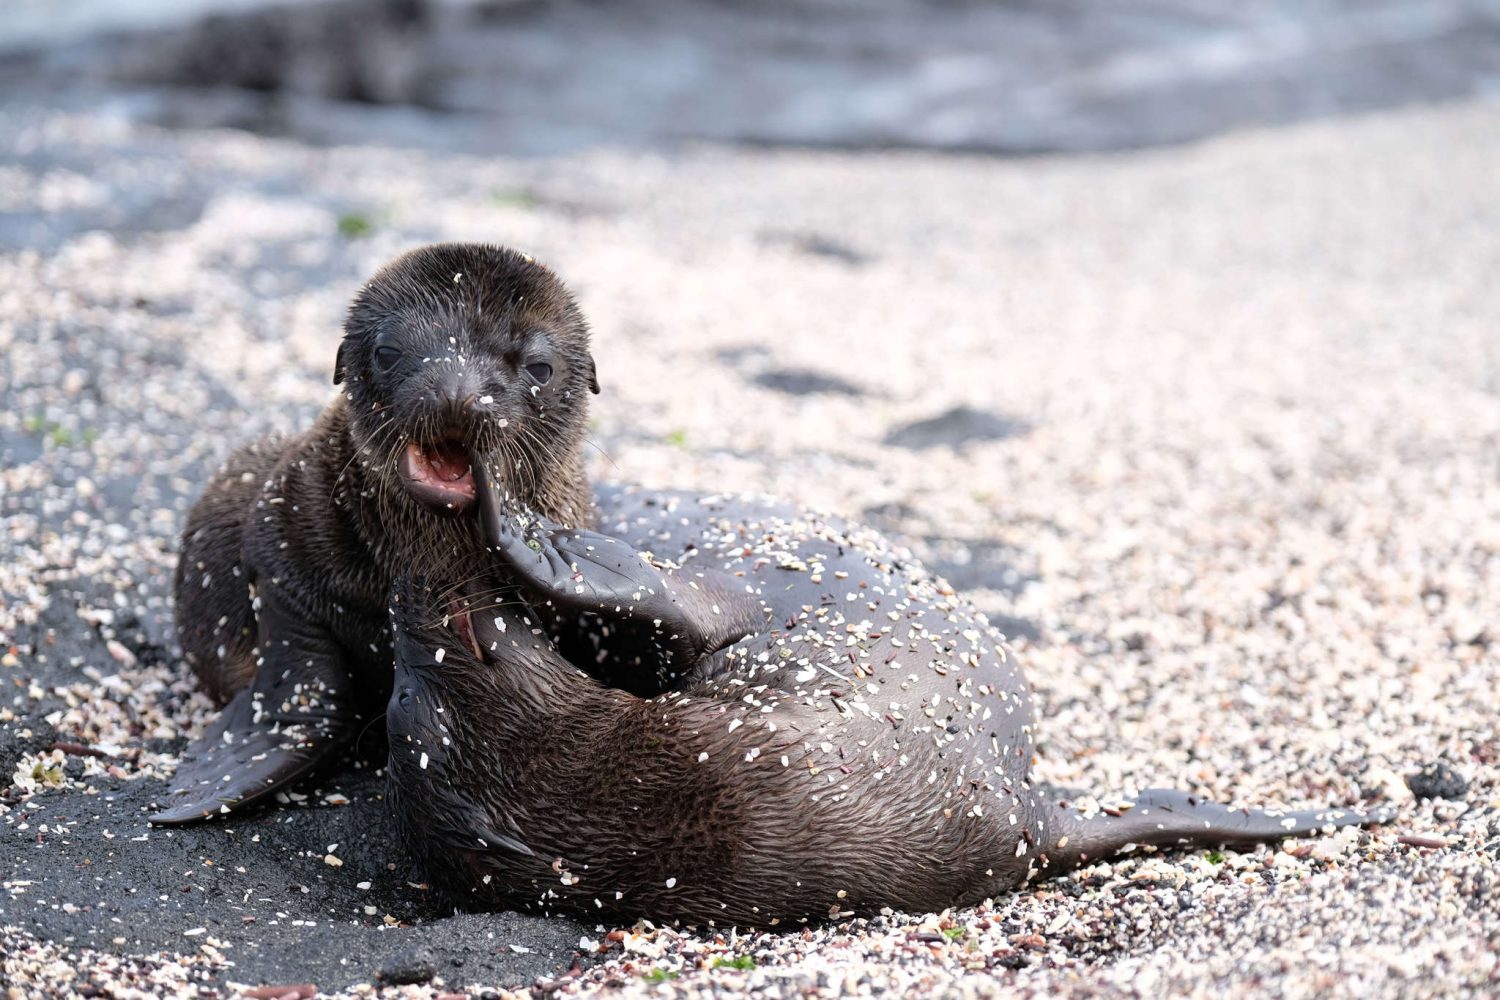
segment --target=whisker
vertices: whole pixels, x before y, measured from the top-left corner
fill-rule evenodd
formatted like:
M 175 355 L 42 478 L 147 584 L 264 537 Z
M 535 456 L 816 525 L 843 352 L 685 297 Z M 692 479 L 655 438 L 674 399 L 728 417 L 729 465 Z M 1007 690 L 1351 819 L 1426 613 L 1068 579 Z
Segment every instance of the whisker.
M 534 610 L 531 605 L 522 599 L 517 598 L 509 601 L 500 601 L 486 605 L 482 608 L 473 608 L 465 609 L 467 613 L 472 613 L 499 608 L 520 608 L 528 610 Z M 414 627 L 420 630 L 433 630 L 445 627 L 445 621 L 452 620 L 453 614 L 445 612 L 435 617 L 417 622 Z M 484 593 L 475 596 L 488 596 L 505 592 L 507 588 L 498 588 Z
M 381 437 L 395 430 L 396 426 L 395 421 L 388 419 L 385 423 L 381 424 L 363 445 L 356 444 L 350 457 L 334 479 L 334 483 L 328 497 L 331 502 L 350 467 L 366 452 L 375 448 Z
M 363 726 L 355 738 L 354 743 L 356 750 L 361 747 L 365 738 L 375 724 L 385 719 L 388 715 L 388 711 L 382 711 Z
M 584 436 L 583 441 L 599 453 L 610 465 L 617 473 L 620 469 L 619 465 L 607 451 L 590 437 Z

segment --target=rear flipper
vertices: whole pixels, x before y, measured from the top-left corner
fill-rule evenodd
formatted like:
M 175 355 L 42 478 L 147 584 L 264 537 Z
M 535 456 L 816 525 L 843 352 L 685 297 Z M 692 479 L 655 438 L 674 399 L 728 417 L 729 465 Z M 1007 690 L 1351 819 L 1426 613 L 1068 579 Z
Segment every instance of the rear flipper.
M 339 647 L 328 633 L 287 613 L 264 593 L 258 621 L 262 657 L 251 685 L 239 691 L 201 737 L 188 746 L 162 810 L 148 818 L 155 825 L 177 825 L 226 813 L 268 796 L 306 774 L 348 743 L 360 722 L 354 706 L 351 678 Z
M 1042 851 L 1041 875 L 1053 875 L 1114 856 L 1129 845 L 1210 847 L 1215 846 L 1244 847 L 1291 837 L 1306 837 L 1341 827 L 1360 826 L 1389 822 L 1395 816 L 1395 808 L 1383 807 L 1367 812 L 1339 809 L 1280 811 L 1230 808 L 1178 790 L 1147 789 L 1120 815 L 1102 814 L 1084 820 L 1066 807 L 1053 807 L 1053 832 Z

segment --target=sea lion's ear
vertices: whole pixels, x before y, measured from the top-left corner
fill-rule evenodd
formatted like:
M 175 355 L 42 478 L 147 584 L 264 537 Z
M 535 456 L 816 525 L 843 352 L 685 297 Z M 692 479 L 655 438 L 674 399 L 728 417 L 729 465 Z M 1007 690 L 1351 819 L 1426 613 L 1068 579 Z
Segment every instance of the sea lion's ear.
M 590 391 L 594 394 L 599 394 L 601 390 L 597 377 L 595 362 L 591 355 L 586 355 L 587 361 Z
M 348 341 L 341 341 L 336 356 L 335 366 L 332 381 L 334 385 L 338 385 L 342 383 L 346 374 L 345 352 Z

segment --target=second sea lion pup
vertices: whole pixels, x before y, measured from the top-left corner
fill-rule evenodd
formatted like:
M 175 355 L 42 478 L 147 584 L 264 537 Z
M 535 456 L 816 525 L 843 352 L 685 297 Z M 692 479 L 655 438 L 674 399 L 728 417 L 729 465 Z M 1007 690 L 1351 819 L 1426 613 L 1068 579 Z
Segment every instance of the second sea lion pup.
M 234 454 L 191 511 L 184 533 L 175 589 L 179 636 L 189 665 L 224 709 L 204 735 L 189 747 L 157 823 L 183 823 L 234 809 L 281 789 L 344 745 L 383 704 L 390 690 L 391 662 L 386 610 L 392 581 L 402 572 L 444 573 L 457 580 L 489 564 L 473 515 L 473 461 L 497 468 L 509 495 L 562 524 L 587 524 L 593 503 L 581 459 L 589 393 L 598 391 L 585 322 L 570 296 L 550 271 L 519 252 L 477 244 L 442 244 L 415 250 L 386 265 L 361 289 L 350 306 L 333 378 L 345 390 L 302 436 L 258 442 Z
M 610 496 L 601 533 L 566 528 L 510 502 L 484 469 L 475 469 L 481 514 L 502 578 L 521 584 L 527 603 L 496 595 L 483 580 L 439 594 L 410 579 L 399 582 L 392 604 L 397 671 L 388 713 L 390 802 L 408 847 L 433 881 L 470 905 L 723 925 L 768 926 L 896 908 L 919 913 L 966 905 L 1117 852 L 1127 845 L 1247 845 L 1387 819 L 1387 812 L 1233 810 L 1178 791 L 1146 790 L 1124 814 L 1084 817 L 1029 784 L 1034 729 L 1027 688 L 997 633 L 965 602 L 890 549 L 878 535 L 756 498 L 641 493 Z M 574 667 L 548 638 L 544 616 L 597 620 L 602 646 L 621 670 L 638 669 L 646 696 L 607 685 Z

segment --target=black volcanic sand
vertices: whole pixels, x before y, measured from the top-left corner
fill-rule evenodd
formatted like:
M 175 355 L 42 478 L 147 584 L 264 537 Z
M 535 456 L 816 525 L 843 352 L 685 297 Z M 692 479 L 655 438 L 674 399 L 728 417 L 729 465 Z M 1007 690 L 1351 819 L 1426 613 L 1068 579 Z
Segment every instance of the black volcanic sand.
M 782 0 L 774 4 L 618 0 L 610 4 L 345 0 L 198 5 L 137 0 L 103 19 L 129 31 L 90 30 L 88 17 L 58 18 L 45 4 L 22 4 L 0 27 L 0 91 L 53 100 L 60 90 L 119 97 L 114 109 L 172 126 L 245 128 L 319 144 L 365 143 L 505 155 L 551 155 L 599 146 L 663 148 L 691 139 L 766 146 L 886 149 L 897 147 L 1031 154 L 1114 150 L 1185 142 L 1231 130 L 1484 95 L 1500 65 L 1500 30 L 1487 3 L 1419 0 L 1271 0 L 1233 5 L 1171 0 L 1125 6 L 1109 1 L 914 4 L 908 0 Z M 808 252 L 854 264 L 865 258 L 861 246 L 774 226 L 767 236 L 804 242 Z M 160 206 L 139 218 L 163 227 L 192 203 Z M 193 7 L 214 6 L 218 16 L 193 18 Z
M 7 884 L 30 883 L 6 901 L 6 920 L 44 938 L 124 954 L 190 949 L 208 940 L 234 965 L 224 978 L 247 983 L 313 983 L 328 989 L 384 978 L 522 984 L 569 967 L 585 929 L 572 921 L 505 914 L 456 915 L 424 889 L 397 846 L 381 803 L 382 781 L 368 771 L 339 780 L 349 805 L 256 811 L 227 823 L 166 830 L 149 828 L 144 819 L 161 787 L 153 781 L 90 780 L 84 789 L 42 795 L 11 813 L 3 863 Z

